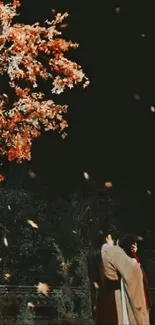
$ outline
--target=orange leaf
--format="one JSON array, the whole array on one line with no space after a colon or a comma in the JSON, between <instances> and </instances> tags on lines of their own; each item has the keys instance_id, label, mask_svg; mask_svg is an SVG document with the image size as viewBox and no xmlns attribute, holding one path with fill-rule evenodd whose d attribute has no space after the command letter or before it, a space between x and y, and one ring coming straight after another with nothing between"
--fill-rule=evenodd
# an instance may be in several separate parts
<instances>
[{"instance_id":1,"label":"orange leaf","mask_svg":"<svg viewBox=\"0 0 155 325\"><path fill-rule=\"evenodd\" d=\"M39 293L43 293L44 295L48 295L48 293L50 290L50 288L48 284L39 282L40 283L36 286L37 288L37 292Z\"/></svg>"},{"instance_id":2,"label":"orange leaf","mask_svg":"<svg viewBox=\"0 0 155 325\"><path fill-rule=\"evenodd\" d=\"M111 188L112 186L112 182L108 181L109 182L105 182L104 184L106 188Z\"/></svg>"},{"instance_id":3,"label":"orange leaf","mask_svg":"<svg viewBox=\"0 0 155 325\"><path fill-rule=\"evenodd\" d=\"M0 174L0 182L3 182L5 180L4 176Z\"/></svg>"},{"instance_id":4,"label":"orange leaf","mask_svg":"<svg viewBox=\"0 0 155 325\"><path fill-rule=\"evenodd\" d=\"M69 268L69 264L68 263L64 263L64 262L60 264L60 268L61 267L64 269L68 269Z\"/></svg>"},{"instance_id":5,"label":"orange leaf","mask_svg":"<svg viewBox=\"0 0 155 325\"><path fill-rule=\"evenodd\" d=\"M7 279L9 279L12 275L8 273L6 273L5 275L4 273L4 278Z\"/></svg>"}]
</instances>

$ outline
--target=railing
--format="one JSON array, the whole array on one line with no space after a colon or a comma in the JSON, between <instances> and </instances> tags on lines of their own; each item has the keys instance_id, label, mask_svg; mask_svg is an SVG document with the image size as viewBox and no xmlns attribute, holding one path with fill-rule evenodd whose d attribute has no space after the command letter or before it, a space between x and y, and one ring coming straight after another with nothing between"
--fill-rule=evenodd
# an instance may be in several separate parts
<instances>
[{"instance_id":1,"label":"railing","mask_svg":"<svg viewBox=\"0 0 155 325\"><path fill-rule=\"evenodd\" d=\"M0 296L3 296L3 294L8 295L6 294L12 293L16 296L18 301L18 297L23 297L24 299L24 296L30 293L31 294L38 296L37 289L35 286L20 286L22 285L16 286L10 285L6 286L4 285L0 285ZM57 325L59 324L54 324L48 317L44 316L35 316L34 319L34 323L32 324L47 325ZM149 291L150 291L151 300L152 304L152 317L151 325L155 325L155 287L150 287ZM3 324L7 325L6 320L7 318L8 322L8 325L15 325L15 321L12 316L0 316L0 325ZM73 286L75 287L70 287L70 290L76 294L78 294L81 292L86 292L87 289L83 287L79 287ZM52 307L49 302L48 304L46 299L45 298L46 301L44 305L44 300L41 299L40 303L37 304L37 307L41 308ZM62 286L52 286L52 291L62 289ZM90 324L84 324L87 325L92 325Z\"/></svg>"},{"instance_id":2,"label":"railing","mask_svg":"<svg viewBox=\"0 0 155 325\"><path fill-rule=\"evenodd\" d=\"M37 294L38 295L36 286L26 286L18 285L20 286L10 285L0 285L0 295L2 294L13 293L17 295L25 295L29 293L33 294ZM84 292L86 291L86 288L78 286L74 286L70 287L70 290L75 293ZM153 306L155 306L155 287L150 287L149 289L152 302ZM52 286L52 291L54 290L58 290L64 288L61 286Z\"/></svg>"}]
</instances>

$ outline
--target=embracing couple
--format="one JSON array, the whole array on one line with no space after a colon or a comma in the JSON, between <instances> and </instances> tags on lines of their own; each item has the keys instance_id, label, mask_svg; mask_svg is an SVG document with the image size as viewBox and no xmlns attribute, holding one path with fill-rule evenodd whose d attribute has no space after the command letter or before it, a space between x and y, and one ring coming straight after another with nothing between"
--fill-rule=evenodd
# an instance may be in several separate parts
<instances>
[{"instance_id":1,"label":"embracing couple","mask_svg":"<svg viewBox=\"0 0 155 325\"><path fill-rule=\"evenodd\" d=\"M93 258L91 263L89 263L89 273L91 285L92 301L92 307L93 315L96 325L149 325L149 312L150 306L147 281L145 273L140 264L140 262L136 254L137 250L137 246L136 239L131 235L125 236L117 241L117 232L114 226L111 226L104 235L104 242L100 251L100 258L95 260L96 266L96 271L92 272L90 268L93 264Z\"/></svg>"}]
</instances>

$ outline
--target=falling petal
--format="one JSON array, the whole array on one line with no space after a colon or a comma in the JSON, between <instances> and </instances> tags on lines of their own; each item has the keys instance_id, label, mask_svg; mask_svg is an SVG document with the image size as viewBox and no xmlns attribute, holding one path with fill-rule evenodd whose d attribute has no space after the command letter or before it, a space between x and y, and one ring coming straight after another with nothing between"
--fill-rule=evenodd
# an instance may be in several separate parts
<instances>
[{"instance_id":1,"label":"falling petal","mask_svg":"<svg viewBox=\"0 0 155 325\"><path fill-rule=\"evenodd\" d=\"M29 224L34 228L39 229L38 225L33 221L31 220L27 220L28 224Z\"/></svg>"},{"instance_id":2,"label":"falling petal","mask_svg":"<svg viewBox=\"0 0 155 325\"><path fill-rule=\"evenodd\" d=\"M9 204L8 206L8 210L11 210L11 206Z\"/></svg>"},{"instance_id":3,"label":"falling petal","mask_svg":"<svg viewBox=\"0 0 155 325\"><path fill-rule=\"evenodd\" d=\"M111 188L112 186L112 182L108 181L110 182L105 182L104 184L106 188Z\"/></svg>"},{"instance_id":4,"label":"falling petal","mask_svg":"<svg viewBox=\"0 0 155 325\"><path fill-rule=\"evenodd\" d=\"M43 293L44 295L48 295L48 293L50 290L50 289L49 285L45 283L39 282L40 283L36 286L38 294L39 293Z\"/></svg>"},{"instance_id":5,"label":"falling petal","mask_svg":"<svg viewBox=\"0 0 155 325\"><path fill-rule=\"evenodd\" d=\"M141 35L142 39L143 38L146 36L143 32Z\"/></svg>"},{"instance_id":6,"label":"falling petal","mask_svg":"<svg viewBox=\"0 0 155 325\"><path fill-rule=\"evenodd\" d=\"M85 179L88 180L89 180L89 174L87 172L83 172L85 173L83 174Z\"/></svg>"},{"instance_id":7,"label":"falling petal","mask_svg":"<svg viewBox=\"0 0 155 325\"><path fill-rule=\"evenodd\" d=\"M6 237L4 237L4 244L7 248L8 246L8 242Z\"/></svg>"},{"instance_id":8,"label":"falling petal","mask_svg":"<svg viewBox=\"0 0 155 325\"><path fill-rule=\"evenodd\" d=\"M147 194L151 196L152 194L153 193L149 190L147 190Z\"/></svg>"},{"instance_id":9,"label":"falling petal","mask_svg":"<svg viewBox=\"0 0 155 325\"><path fill-rule=\"evenodd\" d=\"M74 230L72 232L75 234L78 232Z\"/></svg>"}]
</instances>

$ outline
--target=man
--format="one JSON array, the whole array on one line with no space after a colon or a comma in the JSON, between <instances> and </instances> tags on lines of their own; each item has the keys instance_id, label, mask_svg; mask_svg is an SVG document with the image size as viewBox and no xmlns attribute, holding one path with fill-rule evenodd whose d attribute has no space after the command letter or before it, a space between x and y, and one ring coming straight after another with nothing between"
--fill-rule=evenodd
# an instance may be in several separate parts
<instances>
[{"instance_id":1,"label":"man","mask_svg":"<svg viewBox=\"0 0 155 325\"><path fill-rule=\"evenodd\" d=\"M139 264L134 262L133 259L126 254L123 249L115 245L115 241L109 229L109 234L107 234L106 239L106 243L102 245L101 252L101 276L103 285L103 289L101 290L99 295L97 311L96 320L97 325L126 325L123 320L123 310L121 297L120 282L121 276L124 280L125 286L127 294L126 298L127 300L127 307L129 322L128 324L133 325L149 325L149 315L146 303L144 292L143 280L143 276L141 268Z\"/></svg>"},{"instance_id":2,"label":"man","mask_svg":"<svg viewBox=\"0 0 155 325\"><path fill-rule=\"evenodd\" d=\"M103 242L110 246L114 245L115 244L118 237L118 232L115 226L114 225L110 225L104 233L100 231L100 236L99 241L96 246L92 253L91 251L88 256L88 274L90 281L91 295L92 311L92 315L96 325L104 325L103 321L102 323L103 316L102 314L103 310L102 306L104 305L104 298L105 292L104 288L105 286L105 282L103 278L103 273L102 271L103 267L101 255L101 248L103 244Z\"/></svg>"}]
</instances>

